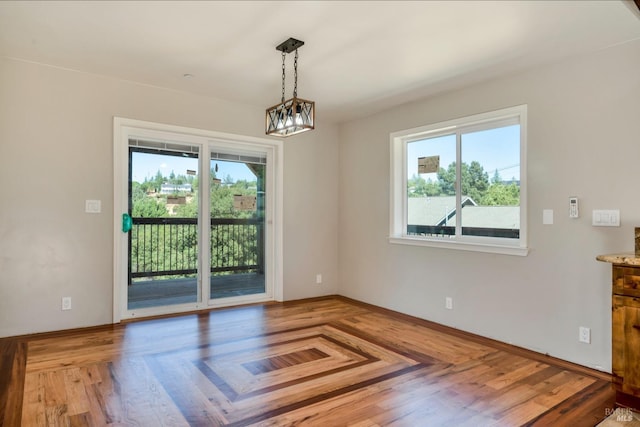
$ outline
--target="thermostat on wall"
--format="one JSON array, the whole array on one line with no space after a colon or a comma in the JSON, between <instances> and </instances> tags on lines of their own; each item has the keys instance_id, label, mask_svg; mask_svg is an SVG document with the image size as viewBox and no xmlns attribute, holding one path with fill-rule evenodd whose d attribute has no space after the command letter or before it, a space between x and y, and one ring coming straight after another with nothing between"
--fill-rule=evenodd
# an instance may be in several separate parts
<instances>
[{"instance_id":1,"label":"thermostat on wall","mask_svg":"<svg viewBox=\"0 0 640 427\"><path fill-rule=\"evenodd\" d=\"M578 203L578 198L576 197L570 197L569 200L569 217L572 218L578 218L579 216Z\"/></svg>"}]
</instances>

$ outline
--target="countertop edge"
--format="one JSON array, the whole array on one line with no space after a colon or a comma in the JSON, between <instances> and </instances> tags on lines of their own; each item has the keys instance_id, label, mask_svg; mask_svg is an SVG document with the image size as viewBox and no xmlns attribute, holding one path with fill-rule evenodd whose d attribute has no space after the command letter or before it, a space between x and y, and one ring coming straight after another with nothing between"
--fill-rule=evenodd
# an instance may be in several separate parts
<instances>
[{"instance_id":1,"label":"countertop edge","mask_svg":"<svg viewBox=\"0 0 640 427\"><path fill-rule=\"evenodd\" d=\"M622 253L618 254L611 254L597 255L596 260L613 264L619 265L640 266L640 256L633 253Z\"/></svg>"}]
</instances>

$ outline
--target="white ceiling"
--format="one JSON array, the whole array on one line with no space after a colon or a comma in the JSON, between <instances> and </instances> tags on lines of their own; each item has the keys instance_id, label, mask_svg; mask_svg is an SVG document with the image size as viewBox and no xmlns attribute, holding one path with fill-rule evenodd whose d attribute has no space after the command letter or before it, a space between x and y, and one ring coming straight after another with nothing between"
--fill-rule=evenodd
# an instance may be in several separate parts
<instances>
[{"instance_id":1,"label":"white ceiling","mask_svg":"<svg viewBox=\"0 0 640 427\"><path fill-rule=\"evenodd\" d=\"M291 36L306 43L299 51L299 96L316 101L318 119L338 121L360 117L415 99L582 53L593 51L640 38L640 13L633 2L620 0L589 1L499 1L187 1L0 2L0 56L41 63L207 96L237 101L265 108L280 101L281 55L274 47ZM288 77L292 83L292 55L288 55ZM290 98L292 88L288 87L286 97Z\"/></svg>"}]
</instances>

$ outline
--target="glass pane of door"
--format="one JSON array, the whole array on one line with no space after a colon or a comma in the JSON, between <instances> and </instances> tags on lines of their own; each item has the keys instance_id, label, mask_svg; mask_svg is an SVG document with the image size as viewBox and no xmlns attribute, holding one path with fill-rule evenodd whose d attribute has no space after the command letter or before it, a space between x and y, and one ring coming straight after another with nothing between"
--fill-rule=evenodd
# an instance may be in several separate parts
<instances>
[{"instance_id":1,"label":"glass pane of door","mask_svg":"<svg viewBox=\"0 0 640 427\"><path fill-rule=\"evenodd\" d=\"M265 219L266 157L258 155L232 155L212 152L210 167L211 180L210 185L211 257L211 273L210 298L215 299L261 294L265 294Z\"/></svg>"},{"instance_id":2,"label":"glass pane of door","mask_svg":"<svg viewBox=\"0 0 640 427\"><path fill-rule=\"evenodd\" d=\"M191 150L180 151L174 143L172 150L151 149L138 146L129 148L129 214L132 220L132 227L129 233L129 272L127 309L131 310L196 302L200 299L198 285L198 155Z\"/></svg>"}]
</instances>

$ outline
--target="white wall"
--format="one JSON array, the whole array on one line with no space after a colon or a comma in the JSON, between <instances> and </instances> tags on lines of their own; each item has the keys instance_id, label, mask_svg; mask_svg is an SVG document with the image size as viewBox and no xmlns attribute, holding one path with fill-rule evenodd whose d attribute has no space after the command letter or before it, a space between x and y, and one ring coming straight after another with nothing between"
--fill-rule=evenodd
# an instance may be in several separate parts
<instances>
[{"instance_id":1,"label":"white wall","mask_svg":"<svg viewBox=\"0 0 640 427\"><path fill-rule=\"evenodd\" d=\"M251 136L264 136L264 110L232 103L108 78L6 59L0 59L0 337L105 324L112 322L113 238L113 180L112 137L113 115L122 117ZM338 162L337 129L321 122L316 131L299 137L290 137L285 141L284 189L285 193L284 268L285 298L290 299L335 293L337 289L337 173L331 170ZM102 214L84 214L84 199L102 199ZM64 312L60 310L62 296L73 297L73 310ZM315 285L315 273L323 273L324 284Z\"/></svg>"},{"instance_id":2,"label":"white wall","mask_svg":"<svg viewBox=\"0 0 640 427\"><path fill-rule=\"evenodd\" d=\"M333 127L333 132L315 133L316 131L305 133L285 142L285 170L292 179L285 179L284 194L284 245L285 249L284 284L284 300L291 300L338 293L339 280L338 273L338 248L337 244L338 226L338 195L339 189L337 129ZM322 275L322 284L316 284L316 274Z\"/></svg>"},{"instance_id":3,"label":"white wall","mask_svg":"<svg viewBox=\"0 0 640 427\"><path fill-rule=\"evenodd\" d=\"M610 265L595 261L598 254L633 250L633 226L640 226L640 203L637 194L640 154L640 42L634 42L541 68L434 97L343 125L340 130L340 294L586 365L609 371L611 366L610 303ZM387 242L389 223L389 133L396 131L520 104L528 104L528 222L530 254L526 257L497 255L391 244ZM592 209L621 209L621 228L591 227ZM580 197L581 218L575 220L568 219L568 199L571 195ZM592 344L578 343L578 326L591 327ZM542 226L542 209L555 210L555 225ZM454 311L444 310L445 296L454 298Z\"/></svg>"}]
</instances>

